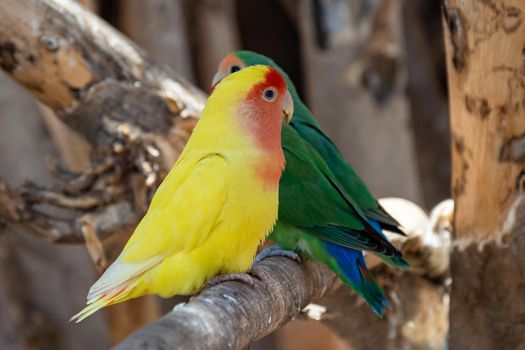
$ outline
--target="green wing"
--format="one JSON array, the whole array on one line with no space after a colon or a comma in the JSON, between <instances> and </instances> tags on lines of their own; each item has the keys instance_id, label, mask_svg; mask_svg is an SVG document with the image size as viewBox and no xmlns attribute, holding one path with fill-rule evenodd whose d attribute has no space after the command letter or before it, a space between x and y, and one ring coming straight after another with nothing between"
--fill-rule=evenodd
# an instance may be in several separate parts
<instances>
[{"instance_id":1,"label":"green wing","mask_svg":"<svg viewBox=\"0 0 525 350\"><path fill-rule=\"evenodd\" d=\"M286 161L286 167L281 179L280 188L279 220L303 229L319 239L338 244L354 249L369 250L381 255L395 257L401 254L370 225L364 213L353 199L346 194L335 178L328 166L313 147L303 141L297 132L289 126L284 126L282 140Z\"/></svg>"},{"instance_id":2,"label":"green wing","mask_svg":"<svg viewBox=\"0 0 525 350\"><path fill-rule=\"evenodd\" d=\"M307 108L299 108L298 113L294 113L291 124L294 129L300 134L302 138L314 147L328 164L334 175L344 189L356 202L365 213L367 217L377 220L383 229L403 234L399 227L399 223L386 212L372 195L365 184L343 157L337 148L329 138L324 134Z\"/></svg>"}]
</instances>

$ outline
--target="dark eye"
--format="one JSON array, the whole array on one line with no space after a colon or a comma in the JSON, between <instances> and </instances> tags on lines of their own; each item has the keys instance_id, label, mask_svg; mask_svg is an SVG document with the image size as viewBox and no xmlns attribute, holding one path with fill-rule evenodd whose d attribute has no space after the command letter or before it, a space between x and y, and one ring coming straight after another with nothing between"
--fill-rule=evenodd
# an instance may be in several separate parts
<instances>
[{"instance_id":1,"label":"dark eye","mask_svg":"<svg viewBox=\"0 0 525 350\"><path fill-rule=\"evenodd\" d=\"M231 65L230 72L230 73L234 73L242 69L241 68L241 67L237 65L233 65L232 67Z\"/></svg>"},{"instance_id":2,"label":"dark eye","mask_svg":"<svg viewBox=\"0 0 525 350\"><path fill-rule=\"evenodd\" d=\"M267 88L266 88L263 93L263 98L267 101L274 101L277 95L275 88L271 87Z\"/></svg>"}]
</instances>

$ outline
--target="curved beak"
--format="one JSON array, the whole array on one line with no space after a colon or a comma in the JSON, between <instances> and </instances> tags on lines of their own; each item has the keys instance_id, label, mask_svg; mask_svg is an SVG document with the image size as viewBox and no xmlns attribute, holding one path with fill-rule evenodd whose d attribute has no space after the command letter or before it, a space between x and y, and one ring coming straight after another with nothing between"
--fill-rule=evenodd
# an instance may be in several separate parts
<instances>
[{"instance_id":1,"label":"curved beak","mask_svg":"<svg viewBox=\"0 0 525 350\"><path fill-rule=\"evenodd\" d=\"M289 91L287 89L286 93L281 102L281 105L284 116L286 119L287 123L290 123L294 110L294 106L292 97Z\"/></svg>"},{"instance_id":2,"label":"curved beak","mask_svg":"<svg viewBox=\"0 0 525 350\"><path fill-rule=\"evenodd\" d=\"M218 70L214 76L211 84L212 88L224 78L224 76L221 70Z\"/></svg>"}]
</instances>

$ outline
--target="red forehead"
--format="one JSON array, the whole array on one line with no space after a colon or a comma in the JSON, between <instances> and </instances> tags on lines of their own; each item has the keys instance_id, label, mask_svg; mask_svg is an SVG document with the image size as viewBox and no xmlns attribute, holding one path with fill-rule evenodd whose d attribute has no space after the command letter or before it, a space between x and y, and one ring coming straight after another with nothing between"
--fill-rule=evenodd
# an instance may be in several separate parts
<instances>
[{"instance_id":1,"label":"red forehead","mask_svg":"<svg viewBox=\"0 0 525 350\"><path fill-rule=\"evenodd\" d=\"M269 68L264 77L264 80L259 83L253 87L248 96L261 93L265 89L269 87L275 87L278 92L283 93L286 89L286 82L279 72L273 68L269 67Z\"/></svg>"},{"instance_id":2,"label":"red forehead","mask_svg":"<svg viewBox=\"0 0 525 350\"><path fill-rule=\"evenodd\" d=\"M269 86L273 86L274 87L279 91L284 91L286 88L286 83L282 75L273 68L270 67L270 69L266 75L265 83Z\"/></svg>"},{"instance_id":3,"label":"red forehead","mask_svg":"<svg viewBox=\"0 0 525 350\"><path fill-rule=\"evenodd\" d=\"M274 87L278 91L279 95L285 94L286 86L286 82L284 79L274 68L268 67L268 71L264 74L264 79L255 85L249 90L247 96L246 94L247 99L253 101L257 103L261 103L260 97L264 90L270 87Z\"/></svg>"}]
</instances>

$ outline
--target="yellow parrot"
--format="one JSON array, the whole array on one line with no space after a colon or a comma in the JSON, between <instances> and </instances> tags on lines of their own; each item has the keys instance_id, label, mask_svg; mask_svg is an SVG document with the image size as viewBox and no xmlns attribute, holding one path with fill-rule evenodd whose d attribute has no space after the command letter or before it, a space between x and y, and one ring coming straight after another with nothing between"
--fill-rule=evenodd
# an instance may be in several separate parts
<instances>
[{"instance_id":1,"label":"yellow parrot","mask_svg":"<svg viewBox=\"0 0 525 350\"><path fill-rule=\"evenodd\" d=\"M86 307L71 319L79 322L103 307L147 294L157 294L163 297L170 297L179 294L192 294L202 288L205 282L220 274L244 273L250 269L258 246L270 232L277 218L279 182L285 161L281 145L281 127L284 116L288 123L293 113L293 102L284 79L274 68L257 64L230 75L217 84L208 100L202 115L180 157L154 195L150 207L118 257L89 290Z\"/></svg>"}]
</instances>

